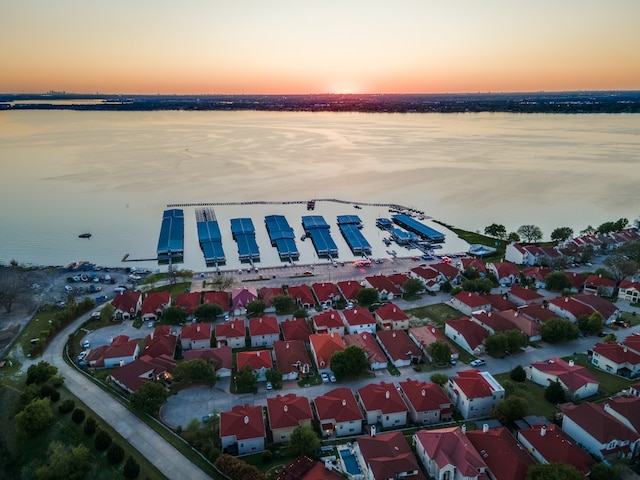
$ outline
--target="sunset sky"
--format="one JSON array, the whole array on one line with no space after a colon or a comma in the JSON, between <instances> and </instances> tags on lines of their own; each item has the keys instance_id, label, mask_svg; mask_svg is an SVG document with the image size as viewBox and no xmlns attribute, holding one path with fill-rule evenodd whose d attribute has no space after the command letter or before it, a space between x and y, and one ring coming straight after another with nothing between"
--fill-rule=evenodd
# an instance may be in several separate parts
<instances>
[{"instance_id":1,"label":"sunset sky","mask_svg":"<svg viewBox=\"0 0 640 480\"><path fill-rule=\"evenodd\" d=\"M0 0L0 93L34 93L52 90L83 93L274 94L335 93L428 93L640 89L640 0L306 0L113 0L106 2L82 0Z\"/></svg>"}]
</instances>

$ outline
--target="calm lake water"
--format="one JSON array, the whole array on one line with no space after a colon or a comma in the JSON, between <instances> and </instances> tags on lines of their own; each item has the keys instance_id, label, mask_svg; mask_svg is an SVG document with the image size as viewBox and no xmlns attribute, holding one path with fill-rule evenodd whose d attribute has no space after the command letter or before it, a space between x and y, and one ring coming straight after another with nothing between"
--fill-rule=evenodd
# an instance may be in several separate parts
<instances>
[{"instance_id":1,"label":"calm lake water","mask_svg":"<svg viewBox=\"0 0 640 480\"><path fill-rule=\"evenodd\" d=\"M422 210L428 215L453 226L480 231L493 222L504 224L510 232L526 223L540 226L547 240L554 227L569 226L576 230L624 217L634 220L640 213L640 115L395 114L242 112L142 112L0 111L0 158L2 169L0 232L0 262L7 263L13 259L25 264L62 265L78 259L117 267L126 252L133 258L154 258L163 209L173 203L307 200L311 198L337 198L354 202L397 203ZM263 223L265 214L284 214L300 238L300 216L308 214L305 205L216 206L229 268L238 268L236 249L229 230L230 217L252 217L264 265L279 263L275 249L270 246ZM372 225L377 216L390 216L385 207L364 208L321 202L313 213L324 215L339 246L341 259L351 259L335 223L335 214L359 214L365 223L365 235L374 248L374 256L387 256L382 234ZM200 271L206 269L196 238L194 208L185 208L185 267ZM316 261L310 241L298 242L302 263ZM446 248L452 252L466 248L464 242L457 242L449 235ZM90 241L77 238L85 230L94 234ZM132 265L156 266L151 262Z\"/></svg>"}]
</instances>

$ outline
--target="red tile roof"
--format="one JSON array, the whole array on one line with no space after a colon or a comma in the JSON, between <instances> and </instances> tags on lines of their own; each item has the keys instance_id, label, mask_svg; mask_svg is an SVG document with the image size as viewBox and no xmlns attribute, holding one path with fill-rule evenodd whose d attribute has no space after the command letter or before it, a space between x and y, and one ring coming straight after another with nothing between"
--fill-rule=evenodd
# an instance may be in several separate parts
<instances>
[{"instance_id":1,"label":"red tile roof","mask_svg":"<svg viewBox=\"0 0 640 480\"><path fill-rule=\"evenodd\" d=\"M413 407L416 412L427 412L449 408L451 405L451 401L447 396L439 385L411 379L407 377L407 380L399 383L406 398Z\"/></svg>"},{"instance_id":2,"label":"red tile roof","mask_svg":"<svg viewBox=\"0 0 640 480\"><path fill-rule=\"evenodd\" d=\"M300 304L305 305L315 305L315 300L313 294L309 287L306 285L296 285L292 286L289 286L287 290L288 295L290 296Z\"/></svg>"},{"instance_id":3,"label":"red tile roof","mask_svg":"<svg viewBox=\"0 0 640 480\"><path fill-rule=\"evenodd\" d=\"M245 365L249 365L253 371L263 369L261 368L269 369L273 367L272 359L270 350L258 350L254 351L241 351L236 354L237 371L241 370Z\"/></svg>"},{"instance_id":4,"label":"red tile roof","mask_svg":"<svg viewBox=\"0 0 640 480\"><path fill-rule=\"evenodd\" d=\"M337 283L338 289L346 300L352 301L356 300L357 293L363 288L360 282L355 281L351 280L352 281L342 281Z\"/></svg>"},{"instance_id":5,"label":"red tile roof","mask_svg":"<svg viewBox=\"0 0 640 480\"><path fill-rule=\"evenodd\" d=\"M170 333L169 326L164 325L156 328L151 335L147 336L145 340L145 345L143 349L143 354L152 357L158 357L164 355L166 355L173 358L176 348L178 337Z\"/></svg>"},{"instance_id":6,"label":"red tile roof","mask_svg":"<svg viewBox=\"0 0 640 480\"><path fill-rule=\"evenodd\" d=\"M377 335L380 342L393 361L402 360L408 360L414 358L420 358L422 353L418 346L413 342L403 330L378 330Z\"/></svg>"},{"instance_id":7,"label":"red tile roof","mask_svg":"<svg viewBox=\"0 0 640 480\"><path fill-rule=\"evenodd\" d=\"M164 355L154 358L145 355L126 365L113 369L110 374L118 383L124 385L126 389L132 392L137 390L142 385L152 380L157 376L165 372L172 372L175 367L175 361L170 357Z\"/></svg>"},{"instance_id":8,"label":"red tile roof","mask_svg":"<svg viewBox=\"0 0 640 480\"><path fill-rule=\"evenodd\" d=\"M201 359L208 363L212 360L214 362L216 371L221 369L232 370L232 349L228 346L224 345L216 348L194 349L183 351L183 357L185 361L197 359Z\"/></svg>"},{"instance_id":9,"label":"red tile roof","mask_svg":"<svg viewBox=\"0 0 640 480\"><path fill-rule=\"evenodd\" d=\"M410 318L408 316L400 307L393 303L388 303L375 310L375 314L383 321L400 321L407 320Z\"/></svg>"},{"instance_id":10,"label":"red tile roof","mask_svg":"<svg viewBox=\"0 0 640 480\"><path fill-rule=\"evenodd\" d=\"M552 318L556 318L557 314L542 306L537 304L530 305L526 305L518 308L519 312L529 318L536 321L545 322Z\"/></svg>"},{"instance_id":11,"label":"red tile roof","mask_svg":"<svg viewBox=\"0 0 640 480\"><path fill-rule=\"evenodd\" d=\"M486 306L491 303L486 298L479 295L477 293L465 291L461 291L452 298L454 298L461 303L472 308L477 308Z\"/></svg>"},{"instance_id":12,"label":"red tile roof","mask_svg":"<svg viewBox=\"0 0 640 480\"><path fill-rule=\"evenodd\" d=\"M527 470L536 463L530 455L526 452L522 446L511 434L504 426L497 428L490 428L486 433L482 430L476 430L467 432L470 441L483 458L496 480L525 480Z\"/></svg>"},{"instance_id":13,"label":"red tile roof","mask_svg":"<svg viewBox=\"0 0 640 480\"><path fill-rule=\"evenodd\" d=\"M194 341L210 339L211 337L211 323L192 323L192 324L184 326L181 331L181 339L188 339Z\"/></svg>"},{"instance_id":14,"label":"red tile roof","mask_svg":"<svg viewBox=\"0 0 640 480\"><path fill-rule=\"evenodd\" d=\"M297 427L307 420L309 421L313 419L313 416L308 398L291 393L286 395L279 395L267 398L267 408L270 426L271 429L277 429L293 427Z\"/></svg>"},{"instance_id":15,"label":"red tile roof","mask_svg":"<svg viewBox=\"0 0 640 480\"><path fill-rule=\"evenodd\" d=\"M448 325L453 329L462 335L471 349L474 349L481 345L485 339L489 336L489 332L476 322L467 317L460 318L446 321L446 325Z\"/></svg>"},{"instance_id":16,"label":"red tile roof","mask_svg":"<svg viewBox=\"0 0 640 480\"><path fill-rule=\"evenodd\" d=\"M216 339L226 339L231 338L246 337L245 321L240 319L236 319L229 322L222 323L215 326L215 335Z\"/></svg>"},{"instance_id":17,"label":"red tile roof","mask_svg":"<svg viewBox=\"0 0 640 480\"><path fill-rule=\"evenodd\" d=\"M640 397L632 396L622 396L609 399L608 404L610 411L616 412L630 423L631 428L637 432L640 432ZM605 412L607 407L605 403Z\"/></svg>"},{"instance_id":18,"label":"red tile roof","mask_svg":"<svg viewBox=\"0 0 640 480\"><path fill-rule=\"evenodd\" d=\"M173 303L176 306L183 308L188 314L192 314L196 308L200 305L201 297L200 292L190 292L177 295Z\"/></svg>"},{"instance_id":19,"label":"red tile roof","mask_svg":"<svg viewBox=\"0 0 640 480\"><path fill-rule=\"evenodd\" d=\"M634 442L640 438L638 434L619 421L614 417L605 412L603 406L587 402L582 404L571 407L563 412L565 417L569 418L589 434L601 444L607 444L613 440L627 441Z\"/></svg>"},{"instance_id":20,"label":"red tile roof","mask_svg":"<svg viewBox=\"0 0 640 480\"><path fill-rule=\"evenodd\" d=\"M430 268L417 266L411 269L411 272L420 277L425 281L433 281L441 277L439 271Z\"/></svg>"},{"instance_id":21,"label":"red tile roof","mask_svg":"<svg viewBox=\"0 0 640 480\"><path fill-rule=\"evenodd\" d=\"M334 301L338 300L341 296L336 287L333 283L313 283L311 288L315 296L319 302L323 302Z\"/></svg>"},{"instance_id":22,"label":"red tile roof","mask_svg":"<svg viewBox=\"0 0 640 480\"><path fill-rule=\"evenodd\" d=\"M284 295L284 290L280 287L262 287L259 291L259 295L260 299L264 302L266 307L273 307L273 297L280 296Z\"/></svg>"},{"instance_id":23,"label":"red tile roof","mask_svg":"<svg viewBox=\"0 0 640 480\"><path fill-rule=\"evenodd\" d=\"M495 311L500 311L513 309L518 308L516 304L506 299L500 294L486 294L481 296L487 300L485 301L491 304L491 309Z\"/></svg>"},{"instance_id":24,"label":"red tile roof","mask_svg":"<svg viewBox=\"0 0 640 480\"><path fill-rule=\"evenodd\" d=\"M542 426L539 428L531 428L522 430L518 433L549 463L551 462L572 465L578 469L584 475L588 475L595 461L581 448L576 445L573 440L558 427L554 424L547 426Z\"/></svg>"},{"instance_id":25,"label":"red tile roof","mask_svg":"<svg viewBox=\"0 0 640 480\"><path fill-rule=\"evenodd\" d=\"M328 310L314 315L312 320L316 331L325 331L329 329L341 328L345 327L342 317L339 311L335 310Z\"/></svg>"},{"instance_id":26,"label":"red tile roof","mask_svg":"<svg viewBox=\"0 0 640 480\"><path fill-rule=\"evenodd\" d=\"M445 277L447 281L453 281L460 273L457 268L449 264L445 263L435 263L426 267L432 269L440 274Z\"/></svg>"},{"instance_id":27,"label":"red tile roof","mask_svg":"<svg viewBox=\"0 0 640 480\"><path fill-rule=\"evenodd\" d=\"M485 325L490 328L496 332L502 332L515 329L518 327L508 319L503 316L497 314L497 312L477 312L472 314L472 318L480 323Z\"/></svg>"},{"instance_id":28,"label":"red tile roof","mask_svg":"<svg viewBox=\"0 0 640 480\"><path fill-rule=\"evenodd\" d=\"M340 350L344 350L345 346L341 337L334 333L329 334L312 334L310 337L311 348L314 350L316 359L319 364L318 369L325 369L330 367L330 358L333 353Z\"/></svg>"},{"instance_id":29,"label":"red tile roof","mask_svg":"<svg viewBox=\"0 0 640 480\"><path fill-rule=\"evenodd\" d=\"M493 391L494 391L490 385L477 369L466 370L458 371L456 377L454 377L453 381L465 394L467 398L484 398L493 396Z\"/></svg>"},{"instance_id":30,"label":"red tile roof","mask_svg":"<svg viewBox=\"0 0 640 480\"><path fill-rule=\"evenodd\" d=\"M231 296L232 306L234 310L246 307L249 302L254 301L258 299L257 289L253 287L247 287L246 286L239 288L233 288Z\"/></svg>"},{"instance_id":31,"label":"red tile roof","mask_svg":"<svg viewBox=\"0 0 640 480\"><path fill-rule=\"evenodd\" d=\"M127 290L122 292L114 297L115 298L111 302L115 309L128 314L133 315L137 314L137 306L141 296L141 291L131 291Z\"/></svg>"},{"instance_id":32,"label":"red tile roof","mask_svg":"<svg viewBox=\"0 0 640 480\"><path fill-rule=\"evenodd\" d=\"M251 337L266 335L279 335L280 331L277 319L278 318L270 316L264 315L259 318L253 318L249 320L249 333Z\"/></svg>"},{"instance_id":33,"label":"red tile roof","mask_svg":"<svg viewBox=\"0 0 640 480\"><path fill-rule=\"evenodd\" d=\"M400 296L402 293L401 289L391 280L385 275L380 274L378 275L368 276L364 278L371 286L379 292L386 292L395 295Z\"/></svg>"},{"instance_id":34,"label":"red tile roof","mask_svg":"<svg viewBox=\"0 0 640 480\"><path fill-rule=\"evenodd\" d=\"M479 471L486 468L487 466L483 459L470 442L468 436L463 434L460 427L450 427L432 430L421 430L415 433L417 439L422 445L428 457L434 461L440 469L450 466L455 467L459 472L461 476L468 478L476 478L480 473Z\"/></svg>"},{"instance_id":35,"label":"red tile roof","mask_svg":"<svg viewBox=\"0 0 640 480\"><path fill-rule=\"evenodd\" d=\"M220 306L224 311L228 311L230 307L230 297L228 292L215 292L211 291L209 292L205 292L203 302L205 304L216 304Z\"/></svg>"},{"instance_id":36,"label":"red tile roof","mask_svg":"<svg viewBox=\"0 0 640 480\"><path fill-rule=\"evenodd\" d=\"M376 322L373 316L369 310L365 308L355 308L351 310L344 310L343 314L345 320L347 324L351 326L370 325L375 325Z\"/></svg>"},{"instance_id":37,"label":"red tile roof","mask_svg":"<svg viewBox=\"0 0 640 480\"><path fill-rule=\"evenodd\" d=\"M308 344L309 340L309 336L312 332L311 328L306 318L298 318L294 319L289 319L284 321L280 325L284 340L301 340Z\"/></svg>"},{"instance_id":38,"label":"red tile roof","mask_svg":"<svg viewBox=\"0 0 640 480\"><path fill-rule=\"evenodd\" d=\"M348 334L344 336L344 341L346 346L355 345L363 349L368 360L369 364L380 363L387 363L387 358L372 334L367 332L363 332L355 334Z\"/></svg>"},{"instance_id":39,"label":"red tile roof","mask_svg":"<svg viewBox=\"0 0 640 480\"><path fill-rule=\"evenodd\" d=\"M632 365L636 365L640 363L640 355L632 350L622 345L612 342L608 342L604 343L598 343L594 345L593 352L598 354L618 365L628 363Z\"/></svg>"},{"instance_id":40,"label":"red tile roof","mask_svg":"<svg viewBox=\"0 0 640 480\"><path fill-rule=\"evenodd\" d=\"M554 357L544 362L536 362L531 364L531 368L535 368L541 372L557 377L570 391L575 391L588 384L599 384L599 381L590 372L587 368L577 365L569 363L558 357Z\"/></svg>"},{"instance_id":41,"label":"red tile roof","mask_svg":"<svg viewBox=\"0 0 640 480\"><path fill-rule=\"evenodd\" d=\"M262 406L252 406L245 404L244 406L236 405L229 411L220 413L220 436L223 437L235 436L236 440L246 440L258 438L264 438L266 435Z\"/></svg>"},{"instance_id":42,"label":"red tile roof","mask_svg":"<svg viewBox=\"0 0 640 480\"><path fill-rule=\"evenodd\" d=\"M497 274L498 280L509 277L510 276L514 276L516 279L520 277L520 272L518 268L514 263L510 262L494 262L493 265Z\"/></svg>"},{"instance_id":43,"label":"red tile roof","mask_svg":"<svg viewBox=\"0 0 640 480\"><path fill-rule=\"evenodd\" d=\"M528 302L533 302L544 298L544 296L531 289L522 287L518 285L513 285L509 291L509 295L521 300Z\"/></svg>"},{"instance_id":44,"label":"red tile roof","mask_svg":"<svg viewBox=\"0 0 640 480\"><path fill-rule=\"evenodd\" d=\"M462 269L464 270L473 269L479 273L486 273L486 269L485 265L483 261L477 258L471 257L465 257L460 260Z\"/></svg>"},{"instance_id":45,"label":"red tile roof","mask_svg":"<svg viewBox=\"0 0 640 480\"><path fill-rule=\"evenodd\" d=\"M592 274L587 277L584 283L584 287L598 288L602 287L607 288L615 288L617 283L613 280L600 275Z\"/></svg>"},{"instance_id":46,"label":"red tile roof","mask_svg":"<svg viewBox=\"0 0 640 480\"><path fill-rule=\"evenodd\" d=\"M299 372L302 365L311 365L312 363L306 350L305 343L301 340L291 340L287 341L276 341L273 345L277 368L282 374L286 375L295 372Z\"/></svg>"},{"instance_id":47,"label":"red tile roof","mask_svg":"<svg viewBox=\"0 0 640 480\"><path fill-rule=\"evenodd\" d=\"M582 288L586 279L587 278L585 274L574 272L566 272L566 275L573 289L579 290Z\"/></svg>"},{"instance_id":48,"label":"red tile roof","mask_svg":"<svg viewBox=\"0 0 640 480\"><path fill-rule=\"evenodd\" d=\"M425 480L425 477L404 435L400 432L391 432L372 436L364 436L358 438L358 445L365 462L371 470L374 479L388 479L401 478L404 480ZM415 474L409 475L402 475L406 472L416 472Z\"/></svg>"},{"instance_id":49,"label":"red tile roof","mask_svg":"<svg viewBox=\"0 0 640 480\"><path fill-rule=\"evenodd\" d=\"M540 335L540 330L539 323L526 317L526 316L520 314L519 310L506 310L508 311L494 312L494 315L501 316L515 325L515 327L521 331L529 337L536 337Z\"/></svg>"},{"instance_id":50,"label":"red tile roof","mask_svg":"<svg viewBox=\"0 0 640 480\"><path fill-rule=\"evenodd\" d=\"M449 342L447 338L439 329L432 325L425 325L418 327L413 327L409 329L409 333L420 345L424 347L438 340L445 342L450 347L452 354L458 353L457 349L452 345Z\"/></svg>"},{"instance_id":51,"label":"red tile roof","mask_svg":"<svg viewBox=\"0 0 640 480\"><path fill-rule=\"evenodd\" d=\"M338 423L354 421L362 421L364 418L363 414L358 405L353 392L350 388L343 387L335 389L315 398L314 403L319 421L321 422L334 419Z\"/></svg>"},{"instance_id":52,"label":"red tile roof","mask_svg":"<svg viewBox=\"0 0 640 480\"><path fill-rule=\"evenodd\" d=\"M626 337L621 343L625 346L633 350L637 353L640 353L640 333L632 333L632 334Z\"/></svg>"},{"instance_id":53,"label":"red tile roof","mask_svg":"<svg viewBox=\"0 0 640 480\"><path fill-rule=\"evenodd\" d=\"M382 382L378 384L370 384L363 387L358 390L360 400L366 411L379 411L383 414L391 414L401 412L407 412L407 407L401 396L394 385L390 383Z\"/></svg>"},{"instance_id":54,"label":"red tile roof","mask_svg":"<svg viewBox=\"0 0 640 480\"><path fill-rule=\"evenodd\" d=\"M170 305L171 299L170 292L166 291L161 292L154 292L147 294L143 301L141 309L141 315L150 314L156 314L161 313L164 307Z\"/></svg>"}]
</instances>

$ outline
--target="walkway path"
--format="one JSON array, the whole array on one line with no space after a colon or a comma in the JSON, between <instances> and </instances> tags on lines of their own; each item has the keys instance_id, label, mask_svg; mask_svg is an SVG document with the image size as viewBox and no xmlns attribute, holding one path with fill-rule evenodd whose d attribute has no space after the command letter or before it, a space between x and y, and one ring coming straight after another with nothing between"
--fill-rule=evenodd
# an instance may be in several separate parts
<instances>
[{"instance_id":1,"label":"walkway path","mask_svg":"<svg viewBox=\"0 0 640 480\"><path fill-rule=\"evenodd\" d=\"M153 430L111 396L66 363L62 358L67 337L76 330L81 323L87 319L88 315L82 317L59 333L49 345L43 355L42 359L57 367L59 372L65 379L65 386L99 417L109 424L115 430L131 445L150 461L162 473L169 479L207 479L211 478L178 451Z\"/></svg>"}]
</instances>

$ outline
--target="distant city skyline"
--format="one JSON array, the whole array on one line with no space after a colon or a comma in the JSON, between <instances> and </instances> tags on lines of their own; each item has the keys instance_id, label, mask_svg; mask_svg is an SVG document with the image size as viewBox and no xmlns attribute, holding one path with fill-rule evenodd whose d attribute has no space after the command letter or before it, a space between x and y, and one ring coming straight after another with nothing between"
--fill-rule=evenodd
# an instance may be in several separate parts
<instances>
[{"instance_id":1,"label":"distant city skyline","mask_svg":"<svg viewBox=\"0 0 640 480\"><path fill-rule=\"evenodd\" d=\"M0 32L0 93L40 93L52 90L83 93L186 94L426 93L520 92L598 90L640 90L640 31L637 27L640 5L638 0L572 0L558 1L461 0L446 2L432 0L368 1L244 0L231 2L194 0L175 2L164 0L113 1L106 4L76 0L61 2L31 0L24 2L1 2L0 11L5 21Z\"/></svg>"}]
</instances>

